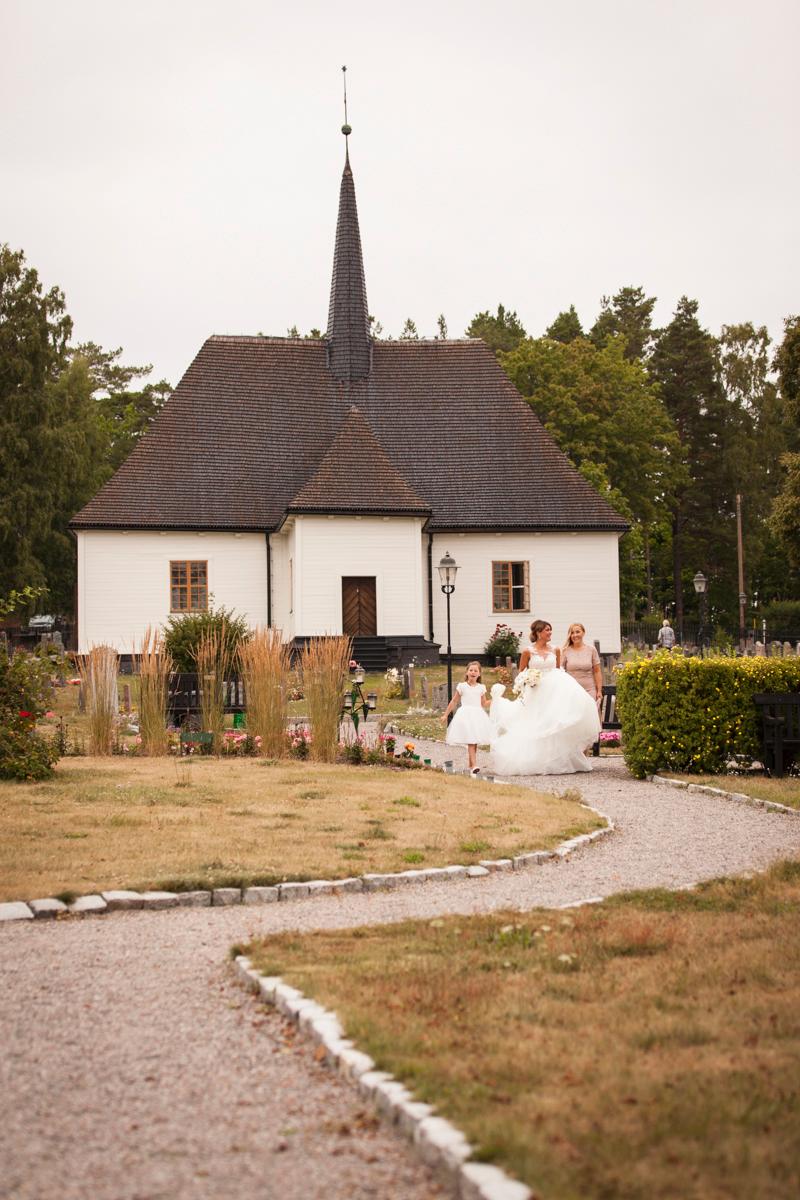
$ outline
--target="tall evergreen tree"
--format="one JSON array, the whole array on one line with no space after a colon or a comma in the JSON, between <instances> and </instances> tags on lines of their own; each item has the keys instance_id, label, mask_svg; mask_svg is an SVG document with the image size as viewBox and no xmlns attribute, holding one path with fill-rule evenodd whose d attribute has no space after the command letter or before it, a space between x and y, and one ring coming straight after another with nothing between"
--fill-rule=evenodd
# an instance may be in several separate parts
<instances>
[{"instance_id":1,"label":"tall evergreen tree","mask_svg":"<svg viewBox=\"0 0 800 1200\"><path fill-rule=\"evenodd\" d=\"M472 320L466 331L467 337L482 338L495 353L508 352L516 348L527 335L516 313L499 304L496 315L492 315L489 311L479 312Z\"/></svg>"},{"instance_id":2,"label":"tall evergreen tree","mask_svg":"<svg viewBox=\"0 0 800 1200\"><path fill-rule=\"evenodd\" d=\"M419 340L419 335L416 323L409 316L405 321L404 325L400 334L400 340Z\"/></svg>"},{"instance_id":3,"label":"tall evergreen tree","mask_svg":"<svg viewBox=\"0 0 800 1200\"><path fill-rule=\"evenodd\" d=\"M582 325L573 304L569 309L561 312L547 329L545 335L548 338L562 343L567 344L584 335Z\"/></svg>"},{"instance_id":4,"label":"tall evergreen tree","mask_svg":"<svg viewBox=\"0 0 800 1200\"><path fill-rule=\"evenodd\" d=\"M649 355L653 339L652 313L656 298L646 296L642 288L629 286L620 289L612 298L605 296L601 298L601 311L589 334L590 339L600 348L609 337L623 335L626 343L625 355L628 359L645 358Z\"/></svg>"},{"instance_id":5,"label":"tall evergreen tree","mask_svg":"<svg viewBox=\"0 0 800 1200\"><path fill-rule=\"evenodd\" d=\"M715 339L698 323L698 302L683 296L670 324L659 333L650 362L650 374L660 386L662 399L675 424L688 474L688 482L671 494L672 540L672 569L676 619L680 628L684 619L684 584L700 569L713 580L719 573L720 551L727 532L729 542L733 527L731 523L735 498L725 453L728 431L725 397L718 377Z\"/></svg>"},{"instance_id":6,"label":"tall evergreen tree","mask_svg":"<svg viewBox=\"0 0 800 1200\"><path fill-rule=\"evenodd\" d=\"M72 326L61 291L55 287L44 293L36 271L26 266L24 254L0 245L0 593L47 582L45 568L37 554L37 546L49 531L60 483L59 425L60 416L53 386L66 361L66 348Z\"/></svg>"},{"instance_id":7,"label":"tall evergreen tree","mask_svg":"<svg viewBox=\"0 0 800 1200\"><path fill-rule=\"evenodd\" d=\"M769 519L769 528L795 571L800 573L800 453L796 451L800 442L800 317L790 316L784 322L784 337L775 355L774 366L778 373L778 385L786 417L787 439L787 452L781 457L782 475L779 491L773 503ZM794 595L798 594L796 585Z\"/></svg>"}]
</instances>

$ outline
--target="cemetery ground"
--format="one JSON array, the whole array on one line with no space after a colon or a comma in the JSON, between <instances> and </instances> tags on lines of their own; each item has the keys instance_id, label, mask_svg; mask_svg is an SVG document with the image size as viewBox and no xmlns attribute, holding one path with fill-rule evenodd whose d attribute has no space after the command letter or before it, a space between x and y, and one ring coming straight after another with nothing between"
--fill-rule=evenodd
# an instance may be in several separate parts
<instances>
[{"instance_id":1,"label":"cemetery ground","mask_svg":"<svg viewBox=\"0 0 800 1200\"><path fill-rule=\"evenodd\" d=\"M259 970L281 977L338 1014L356 1044L465 1133L480 1157L494 1162L531 1186L535 1196L666 1200L714 1197L791 1197L800 1193L800 1030L798 974L800 970L800 861L779 863L761 875L703 883L693 891L634 892L565 913L545 909L409 921L398 925L270 936L244 948Z\"/></svg>"}]
</instances>

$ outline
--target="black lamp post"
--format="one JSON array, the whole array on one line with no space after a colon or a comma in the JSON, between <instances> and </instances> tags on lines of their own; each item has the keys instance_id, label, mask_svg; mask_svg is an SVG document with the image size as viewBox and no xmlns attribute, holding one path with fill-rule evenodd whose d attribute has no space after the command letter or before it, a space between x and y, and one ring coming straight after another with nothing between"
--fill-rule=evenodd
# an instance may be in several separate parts
<instances>
[{"instance_id":1,"label":"black lamp post","mask_svg":"<svg viewBox=\"0 0 800 1200\"><path fill-rule=\"evenodd\" d=\"M441 589L446 597L447 631L447 669L448 703L452 695L452 665L451 632L450 598L455 589L455 580L458 569L456 562L447 552L438 565L440 577Z\"/></svg>"},{"instance_id":2,"label":"black lamp post","mask_svg":"<svg viewBox=\"0 0 800 1200\"><path fill-rule=\"evenodd\" d=\"M370 712L376 709L378 695L374 692L363 693L364 673L362 668L358 667L355 671L351 686L344 693L340 720L350 716L357 736L360 722L368 720Z\"/></svg>"},{"instance_id":3,"label":"black lamp post","mask_svg":"<svg viewBox=\"0 0 800 1200\"><path fill-rule=\"evenodd\" d=\"M694 588L699 598L699 604L700 608L699 619L698 642L701 654L705 645L706 631L707 579L705 575L699 570L693 578Z\"/></svg>"}]
</instances>

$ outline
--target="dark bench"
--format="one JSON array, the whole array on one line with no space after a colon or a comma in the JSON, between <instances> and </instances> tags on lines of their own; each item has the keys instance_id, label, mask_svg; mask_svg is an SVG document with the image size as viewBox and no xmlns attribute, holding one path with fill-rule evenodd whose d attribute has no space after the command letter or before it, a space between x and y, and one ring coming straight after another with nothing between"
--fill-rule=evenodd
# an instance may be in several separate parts
<instances>
[{"instance_id":1,"label":"dark bench","mask_svg":"<svg viewBox=\"0 0 800 1200\"><path fill-rule=\"evenodd\" d=\"M616 697L617 689L615 685L603 685L599 711L602 731L621 731L621 724L617 717L616 706ZM600 750L600 741L599 739L592 745L592 752L595 757L599 756Z\"/></svg>"},{"instance_id":2,"label":"dark bench","mask_svg":"<svg viewBox=\"0 0 800 1200\"><path fill-rule=\"evenodd\" d=\"M183 723L187 718L201 712L201 690L198 686L198 677L196 673L173 673L169 679L167 708L171 723L178 725ZM223 706L225 712L240 713L247 711L244 682L235 676L223 682Z\"/></svg>"},{"instance_id":3,"label":"dark bench","mask_svg":"<svg viewBox=\"0 0 800 1200\"><path fill-rule=\"evenodd\" d=\"M800 693L760 693L753 697L761 721L763 762L772 776L782 776L800 749Z\"/></svg>"}]
</instances>

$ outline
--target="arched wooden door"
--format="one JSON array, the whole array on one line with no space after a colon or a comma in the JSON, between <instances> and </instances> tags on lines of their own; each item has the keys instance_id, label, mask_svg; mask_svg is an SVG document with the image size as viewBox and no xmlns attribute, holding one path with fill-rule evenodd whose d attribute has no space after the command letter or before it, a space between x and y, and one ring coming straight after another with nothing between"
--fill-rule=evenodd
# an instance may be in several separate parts
<instances>
[{"instance_id":1,"label":"arched wooden door","mask_svg":"<svg viewBox=\"0 0 800 1200\"><path fill-rule=\"evenodd\" d=\"M364 637L377 636L376 594L376 577L342 577L342 596L343 634L352 637L360 636Z\"/></svg>"}]
</instances>

